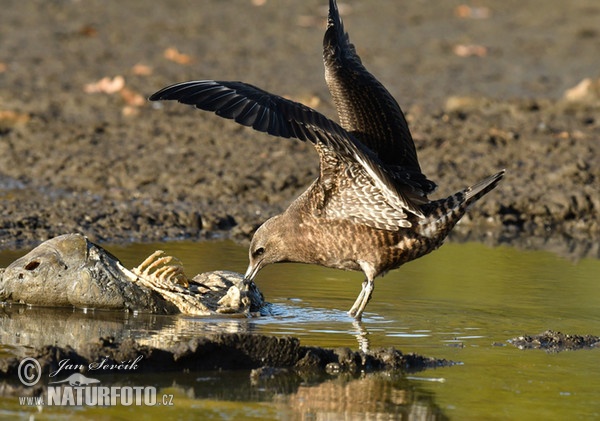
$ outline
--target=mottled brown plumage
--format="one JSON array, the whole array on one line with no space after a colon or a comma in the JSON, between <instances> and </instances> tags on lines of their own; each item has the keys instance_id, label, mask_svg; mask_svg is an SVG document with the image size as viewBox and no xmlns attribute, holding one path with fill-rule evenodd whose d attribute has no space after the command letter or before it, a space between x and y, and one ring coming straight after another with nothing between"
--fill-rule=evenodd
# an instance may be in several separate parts
<instances>
[{"instance_id":1,"label":"mottled brown plumage","mask_svg":"<svg viewBox=\"0 0 600 421\"><path fill-rule=\"evenodd\" d=\"M335 0L330 0L328 23L324 39L324 59L326 80L339 114L339 125L311 108L269 93L246 83L206 80L180 83L163 89L151 96L150 100L178 100L275 136L297 139L313 143L320 156L320 175L303 194L294 201L285 212L266 221L254 234L250 248L250 263L245 277L253 279L260 269L273 262L301 262L348 270L362 270L366 276L362 290L349 312L353 317L360 318L373 292L374 278L436 249L472 203L494 188L503 175L502 171L445 199L431 202L427 197L437 186L422 174L414 144L402 111L392 96L363 66L342 25Z\"/></svg>"}]
</instances>

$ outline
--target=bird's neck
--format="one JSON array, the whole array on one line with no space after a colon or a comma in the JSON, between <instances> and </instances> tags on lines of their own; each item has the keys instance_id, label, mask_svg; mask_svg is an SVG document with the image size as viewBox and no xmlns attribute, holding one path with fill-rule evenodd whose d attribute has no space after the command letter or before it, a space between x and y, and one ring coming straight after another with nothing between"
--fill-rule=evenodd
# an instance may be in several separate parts
<instances>
[{"instance_id":1,"label":"bird's neck","mask_svg":"<svg viewBox=\"0 0 600 421\"><path fill-rule=\"evenodd\" d=\"M319 226L318 222L305 213L300 211L291 205L279 218L280 227L286 227L282 230L279 230L282 236L281 253L285 257L287 262L304 263L314 263L315 256L315 252L318 248L318 236L314 228Z\"/></svg>"}]
</instances>

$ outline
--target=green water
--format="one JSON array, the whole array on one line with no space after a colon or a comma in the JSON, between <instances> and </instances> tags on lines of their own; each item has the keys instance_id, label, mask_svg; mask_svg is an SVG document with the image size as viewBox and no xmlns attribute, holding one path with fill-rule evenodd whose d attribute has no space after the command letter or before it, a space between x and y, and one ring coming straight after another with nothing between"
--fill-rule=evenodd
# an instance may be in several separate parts
<instances>
[{"instance_id":1,"label":"green water","mask_svg":"<svg viewBox=\"0 0 600 421\"><path fill-rule=\"evenodd\" d=\"M263 270L255 280L269 302L273 302L274 316L249 319L225 319L111 314L106 312L87 314L35 309L0 319L1 352L18 354L20 347L32 346L50 330L69 335L51 336L55 341L76 344L104 334L136 338L154 345L166 345L210 331L239 331L298 336L303 344L331 347L388 347L464 363L456 366L407 374L366 374L358 377L328 376L316 379L290 376L252 384L248 372L194 373L134 377L138 385L155 385L173 397L174 407L51 408L35 409L20 406L15 396L0 398L0 416L43 419L83 418L128 419L135 415L148 419L278 419L319 420L358 419L478 419L495 420L518 419L600 419L600 350L592 349L551 354L538 350L520 350L507 343L507 339L524 334L537 334L549 329L575 334L600 334L600 261L591 257L572 262L549 252L521 250L502 246L493 248L477 243L447 244L432 254L377 279L375 291L361 324L354 323L345 313L359 293L362 275L298 264L273 265ZM177 243L106 247L131 268L159 247L182 260L189 276L209 270L226 269L244 272L247 264L246 249L229 242ZM35 318L41 315L56 321L56 328L36 330ZM0 266L4 266L23 253L0 252Z\"/></svg>"}]
</instances>

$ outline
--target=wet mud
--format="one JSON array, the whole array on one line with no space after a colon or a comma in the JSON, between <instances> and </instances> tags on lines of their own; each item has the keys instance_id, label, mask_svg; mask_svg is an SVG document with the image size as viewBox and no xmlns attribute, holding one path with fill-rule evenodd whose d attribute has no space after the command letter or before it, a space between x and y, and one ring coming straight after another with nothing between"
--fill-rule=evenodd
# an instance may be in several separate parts
<instances>
[{"instance_id":1,"label":"wet mud","mask_svg":"<svg viewBox=\"0 0 600 421\"><path fill-rule=\"evenodd\" d=\"M202 5L180 1L106 3L99 1L74 2L8 1L0 20L0 248L28 247L63 233L78 232L99 243L231 237L245 242L258 225L287 206L318 174L317 156L310 145L264 135L179 104L150 104L144 98L172 82L203 78L242 80L305 103L335 119L335 110L323 78L321 47L327 5L325 1L205 1ZM559 2L489 2L489 7L475 10L453 1L432 9L427 3L380 1L375 8L367 2L341 2L344 23L367 68L384 82L406 112L424 173L441 186L433 198L445 196L505 167L508 173L499 188L473 207L457 229L457 235L497 242L537 238L524 246L545 247L549 244L598 244L600 197L600 118L598 70L600 6L591 1ZM584 254L597 250L586 245L577 247Z\"/></svg>"},{"instance_id":2,"label":"wet mud","mask_svg":"<svg viewBox=\"0 0 600 421\"><path fill-rule=\"evenodd\" d=\"M43 376L60 371L63 376L77 372L87 372L84 368L101 361L107 366L136 363L135 373L185 372L189 371L233 369L254 369L250 376L256 381L284 373L295 372L309 372L336 375L343 373L356 375L360 373L383 371L415 372L430 368L455 365L455 362L412 354L405 354L393 348L381 348L364 352L341 348L334 349L302 346L296 337L275 337L262 335L222 333L202 337L179 343L168 349L138 344L133 338L117 342L112 338L99 338L84 345L79 349L49 345L33 349L28 356L34 358L39 362ZM16 382L20 359L11 357L0 359L0 378ZM70 366L63 366L62 361L68 361Z\"/></svg>"}]
</instances>

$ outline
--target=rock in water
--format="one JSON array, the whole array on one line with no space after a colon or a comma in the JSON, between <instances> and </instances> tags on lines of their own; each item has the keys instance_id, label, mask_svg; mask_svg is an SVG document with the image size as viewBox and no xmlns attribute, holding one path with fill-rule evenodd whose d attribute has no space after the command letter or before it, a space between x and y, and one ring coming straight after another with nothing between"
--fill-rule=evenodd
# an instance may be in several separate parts
<instances>
[{"instance_id":1,"label":"rock in water","mask_svg":"<svg viewBox=\"0 0 600 421\"><path fill-rule=\"evenodd\" d=\"M241 274L225 271L208 272L198 275L193 280L188 280L179 261L161 251L155 252L137 267L131 270L125 268L117 258L81 234L66 234L46 241L4 269L0 271L0 300L31 305L59 307L70 306L79 308L125 310L169 314L181 313L195 315L228 314L246 314L259 311L265 304L263 297L252 281L245 280Z\"/></svg>"}]
</instances>

